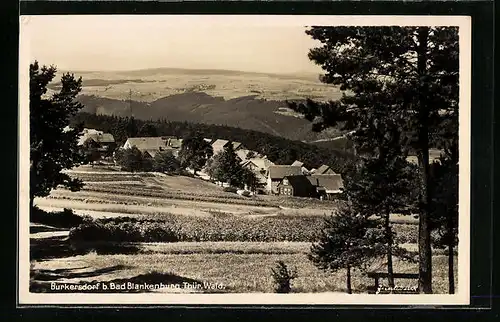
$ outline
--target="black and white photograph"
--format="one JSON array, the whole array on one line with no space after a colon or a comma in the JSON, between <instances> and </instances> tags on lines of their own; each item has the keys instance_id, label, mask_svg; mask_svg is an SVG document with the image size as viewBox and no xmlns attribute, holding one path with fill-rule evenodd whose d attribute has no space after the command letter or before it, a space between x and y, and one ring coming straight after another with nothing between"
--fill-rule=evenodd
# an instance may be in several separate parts
<instances>
[{"instance_id":1,"label":"black and white photograph","mask_svg":"<svg viewBox=\"0 0 500 322\"><path fill-rule=\"evenodd\" d=\"M19 109L19 302L26 304L425 304L439 305L468 304L470 259L470 18L458 16L375 16L171 15L37 15L20 17Z\"/></svg>"}]
</instances>

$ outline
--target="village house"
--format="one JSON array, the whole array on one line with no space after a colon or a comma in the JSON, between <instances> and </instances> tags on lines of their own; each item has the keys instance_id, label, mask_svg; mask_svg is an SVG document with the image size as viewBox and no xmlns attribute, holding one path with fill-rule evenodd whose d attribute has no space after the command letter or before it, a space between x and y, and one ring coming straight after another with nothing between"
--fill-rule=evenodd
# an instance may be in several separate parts
<instances>
[{"instance_id":1,"label":"village house","mask_svg":"<svg viewBox=\"0 0 500 322\"><path fill-rule=\"evenodd\" d=\"M95 147L100 152L106 154L111 154L114 150L116 148L116 144L113 135L109 133L104 133L103 131L99 131L94 129L84 129L78 140L77 145L83 147Z\"/></svg>"},{"instance_id":2,"label":"village house","mask_svg":"<svg viewBox=\"0 0 500 322\"><path fill-rule=\"evenodd\" d=\"M273 165L268 168L266 176L267 176L267 182L266 187L268 192L276 194L278 193L277 185L282 181L284 177L289 176L302 175L301 167L296 166L284 165Z\"/></svg>"},{"instance_id":3,"label":"village house","mask_svg":"<svg viewBox=\"0 0 500 322\"><path fill-rule=\"evenodd\" d=\"M212 143L213 153L215 155L223 151L224 147L230 142L227 140L221 139L217 139ZM232 142L234 150L237 151L240 149L243 149L243 147L241 143L237 142Z\"/></svg>"},{"instance_id":4,"label":"village house","mask_svg":"<svg viewBox=\"0 0 500 322\"><path fill-rule=\"evenodd\" d=\"M250 170L256 175L257 179L260 184L267 185L267 171L269 167L274 165L274 163L265 157L259 157L257 158L252 158L245 160L241 162L242 167Z\"/></svg>"},{"instance_id":5,"label":"village house","mask_svg":"<svg viewBox=\"0 0 500 322\"><path fill-rule=\"evenodd\" d=\"M277 186L277 190L279 195L289 196L304 197L317 197L316 187L308 180L308 176L304 175L292 175L290 176L285 176L280 182Z\"/></svg>"},{"instance_id":6,"label":"village house","mask_svg":"<svg viewBox=\"0 0 500 322\"><path fill-rule=\"evenodd\" d=\"M331 174L337 174L327 165L322 165L314 171L315 176L316 175Z\"/></svg>"},{"instance_id":7,"label":"village house","mask_svg":"<svg viewBox=\"0 0 500 322\"><path fill-rule=\"evenodd\" d=\"M128 138L124 145L123 144L123 149L129 149L135 147L141 151L142 153L147 154L151 157L153 157L160 151L165 151L170 149L167 146L167 142L161 137L136 137L132 138Z\"/></svg>"},{"instance_id":8,"label":"village house","mask_svg":"<svg viewBox=\"0 0 500 322\"><path fill-rule=\"evenodd\" d=\"M328 174L320 175L314 174L306 177L310 182L316 189L317 196L322 199L332 199L338 194L342 193L343 183L342 178L340 174Z\"/></svg>"}]
</instances>

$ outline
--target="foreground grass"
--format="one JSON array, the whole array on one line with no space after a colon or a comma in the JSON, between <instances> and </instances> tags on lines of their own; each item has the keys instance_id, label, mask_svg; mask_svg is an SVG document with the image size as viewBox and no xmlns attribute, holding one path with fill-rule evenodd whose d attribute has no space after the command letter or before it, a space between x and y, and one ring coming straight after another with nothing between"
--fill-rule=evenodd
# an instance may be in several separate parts
<instances>
[{"instance_id":1,"label":"foreground grass","mask_svg":"<svg viewBox=\"0 0 500 322\"><path fill-rule=\"evenodd\" d=\"M131 279L153 273L159 276L175 276L186 279L221 284L225 286L224 292L273 292L273 282L270 271L275 265L277 260L283 260L288 266L297 268L298 278L293 281L292 292L345 292L345 271L331 273L319 270L308 260L305 251L308 246L304 243L276 243L266 248L266 243L228 243L224 244L204 243L179 243L178 245L168 244L168 246L150 244L144 245L146 253L105 255L99 255L94 252L85 255L31 263L34 275L41 271L67 269L73 265L77 268L90 267L96 272L106 272L102 274L87 274L72 280L64 279L51 279L57 281L86 282L122 279ZM435 293L447 293L447 256L438 255L433 257L433 287ZM356 269L352 278L354 293L366 292L368 286L373 285L373 281ZM394 267L395 272L416 272L418 268L416 263L409 263L395 260ZM397 280L396 284L402 286L416 286L416 280ZM230 248L234 251L230 253L219 252ZM244 253L235 253L239 249ZM383 267L383 261L377 264Z\"/></svg>"}]
</instances>

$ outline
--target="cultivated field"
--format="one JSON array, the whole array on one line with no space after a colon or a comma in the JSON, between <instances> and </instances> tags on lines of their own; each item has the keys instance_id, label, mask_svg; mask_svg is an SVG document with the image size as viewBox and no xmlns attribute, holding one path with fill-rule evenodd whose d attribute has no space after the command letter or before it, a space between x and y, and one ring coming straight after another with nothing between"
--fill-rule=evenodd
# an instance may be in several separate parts
<instances>
[{"instance_id":1,"label":"cultivated field","mask_svg":"<svg viewBox=\"0 0 500 322\"><path fill-rule=\"evenodd\" d=\"M222 190L219 186L196 178L147 173L129 173L117 171L113 167L84 166L69 172L87 183L82 191L72 192L61 189L54 190L49 197L35 200L37 206L47 211L57 211L70 207L76 214L91 216L88 226L70 231L63 229L31 224L32 292L50 292L49 284L53 281L78 284L93 282L120 282L132 280L136 283L210 283L225 286L221 288L147 290L166 292L273 292L271 270L279 259L296 268L299 277L293 281L292 292L345 292L345 272L321 272L306 258L311 242L321 228L323 217L335 210L336 202L269 196L243 197ZM409 250L416 250L417 227L415 218L394 215L392 221L400 243ZM434 250L434 292L447 292L447 257L443 251ZM365 292L374 282L356 270L353 276L354 292ZM417 272L417 263L395 260L395 272ZM415 285L416 281L396 281L397 285ZM383 270L383 262L375 262L372 269ZM114 240L118 233L120 242Z\"/></svg>"},{"instance_id":2,"label":"cultivated field","mask_svg":"<svg viewBox=\"0 0 500 322\"><path fill-rule=\"evenodd\" d=\"M230 71L214 71L171 69L150 70L122 72L78 72L74 74L83 78L83 87L82 94L93 95L115 99L129 99L129 90L132 90L132 100L150 102L166 96L195 91L204 92L215 97L222 97L229 99L245 96L252 95L269 100L283 101L289 99L296 99L313 98L321 100L332 100L340 98L340 91L333 90L331 86L319 82L319 75L314 74L300 75L286 75L238 72Z\"/></svg>"}]
</instances>

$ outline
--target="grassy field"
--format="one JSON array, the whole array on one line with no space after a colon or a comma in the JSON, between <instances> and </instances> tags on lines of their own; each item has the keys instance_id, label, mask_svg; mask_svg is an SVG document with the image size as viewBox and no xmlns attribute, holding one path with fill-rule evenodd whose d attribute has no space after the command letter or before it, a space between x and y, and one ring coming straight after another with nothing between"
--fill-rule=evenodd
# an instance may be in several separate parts
<instances>
[{"instance_id":1,"label":"grassy field","mask_svg":"<svg viewBox=\"0 0 500 322\"><path fill-rule=\"evenodd\" d=\"M78 283L103 282L127 280L169 283L181 281L195 281L221 284L226 288L220 292L273 292L273 282L270 271L275 265L277 260L282 260L290 267L296 268L299 277L292 282L292 292L345 292L345 271L325 272L317 269L307 258L308 243L207 243L173 243L143 244L132 254L98 254L94 252L82 255L56 259L32 262L32 273L39 291L45 289L43 279L51 272L50 279L57 282ZM436 293L447 293L447 278L446 273L447 257L438 255L433 258L435 270L433 287ZM355 292L366 292L373 281L356 269L353 273L353 287ZM417 268L416 264L396 260L394 264L395 272L416 272ZM401 286L416 286L416 281L403 280L395 282ZM374 270L383 263L379 262L373 265Z\"/></svg>"},{"instance_id":2,"label":"grassy field","mask_svg":"<svg viewBox=\"0 0 500 322\"><path fill-rule=\"evenodd\" d=\"M61 189L54 190L48 198L35 199L35 204L46 210L74 209L76 214L83 214L102 219L110 233L129 232L136 229L144 236L174 228L181 241L166 243L144 242L143 237L135 242L113 242L112 238L104 241L72 239L68 229L56 229L46 225L33 225L31 231L31 292L50 292L50 282L82 284L91 282L182 283L216 283L225 289L164 289L155 291L174 292L274 292L271 271L278 259L297 269L298 278L293 281L292 292L345 292L345 272L325 272L316 268L307 258L312 232L319 229L323 216L332 212L336 203L309 199L268 196L243 197L224 191L216 185L196 178L115 171L114 167L92 167L86 166L69 173L87 182L85 189L76 193ZM405 248L415 252L416 219L410 216L392 215L391 220ZM433 267L434 293L447 293L447 257L443 251L435 249ZM364 293L374 282L359 271L353 271L353 287L355 292ZM395 272L417 272L417 264L395 260L394 267ZM415 286L417 281L403 280L395 282L401 286ZM370 269L383 270L383 262L377 261ZM146 217L147 222L136 221ZM130 219L117 218L126 216Z\"/></svg>"}]
</instances>

